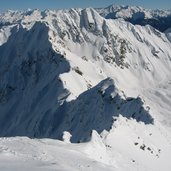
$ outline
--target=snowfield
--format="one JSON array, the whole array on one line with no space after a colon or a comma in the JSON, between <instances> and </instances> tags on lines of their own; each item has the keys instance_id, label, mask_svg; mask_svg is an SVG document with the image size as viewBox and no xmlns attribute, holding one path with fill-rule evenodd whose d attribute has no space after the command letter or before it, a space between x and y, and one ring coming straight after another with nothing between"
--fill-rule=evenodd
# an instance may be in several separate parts
<instances>
[{"instance_id":1,"label":"snowfield","mask_svg":"<svg viewBox=\"0 0 171 171\"><path fill-rule=\"evenodd\" d=\"M33 170L37 171L41 170L76 171L88 170L93 171L167 171L171 170L171 41L171 11L149 10L138 7L112 6L105 8L92 9L94 8L59 10L44 10L8 11L0 15L0 170L7 171Z\"/></svg>"},{"instance_id":2,"label":"snowfield","mask_svg":"<svg viewBox=\"0 0 171 171\"><path fill-rule=\"evenodd\" d=\"M37 171L42 170L50 171L53 170L92 170L104 171L117 170L121 171L126 170L134 171L141 170L153 170L157 171L164 170L168 171L171 167L169 160L171 156L170 152L171 150L171 145L169 141L169 137L163 132L165 130L158 130L152 126L148 126L146 130L144 124L139 125L133 120L130 121L120 116L118 120L109 132L104 131L101 136L95 131L92 132L92 137L90 141L86 143L78 143L78 144L49 139L30 139L26 137L4 138L0 138L0 169L4 171L33 170Z\"/></svg>"}]
</instances>

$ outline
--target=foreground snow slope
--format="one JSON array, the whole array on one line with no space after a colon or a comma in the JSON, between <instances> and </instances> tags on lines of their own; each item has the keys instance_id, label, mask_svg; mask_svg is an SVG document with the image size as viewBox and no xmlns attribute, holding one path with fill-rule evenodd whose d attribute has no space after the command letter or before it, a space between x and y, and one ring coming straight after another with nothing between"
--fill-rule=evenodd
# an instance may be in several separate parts
<instances>
[{"instance_id":1,"label":"foreground snow slope","mask_svg":"<svg viewBox=\"0 0 171 171\"><path fill-rule=\"evenodd\" d=\"M0 169L4 171L9 171L32 170L36 171L43 170L49 171L54 170L78 171L82 170L84 171L88 170L107 171L126 171L124 170L135 171L140 170L145 171L149 171L153 170L158 171L163 170L165 171L170 170L171 166L169 160L171 156L170 152L171 150L171 146L166 137L161 130L157 129L153 126L148 126L147 130L143 124L137 125L136 121L132 120L133 121L126 120L122 117L119 117L118 121L114 125L109 133L103 132L102 138L94 131L93 131L91 140L86 143L74 144L66 143L61 141L49 139L30 139L25 137L5 138L0 138Z\"/></svg>"},{"instance_id":2,"label":"foreground snow slope","mask_svg":"<svg viewBox=\"0 0 171 171\"><path fill-rule=\"evenodd\" d=\"M85 9L53 10L47 10L42 12L38 10L18 11L8 11L0 16L0 118L0 137L6 137L25 136L38 139L20 138L0 138L1 149L0 168L7 170L20 168L26 169L28 165L30 169L39 170L114 170L171 170L169 159L171 155L171 93L171 58L170 25L162 25L163 30L149 25L132 25L137 24L125 18L125 12L129 12L130 17L141 17L142 13L148 18L153 19L164 17L169 19L170 11L152 11L143 9L139 7L116 7L112 6L104 9L97 9L89 8ZM65 143L58 141L44 138L62 139L63 131ZM79 144L66 144L70 142L83 142ZM113 18L109 17L117 11L117 15ZM11 162L10 166L4 164Z\"/></svg>"}]
</instances>

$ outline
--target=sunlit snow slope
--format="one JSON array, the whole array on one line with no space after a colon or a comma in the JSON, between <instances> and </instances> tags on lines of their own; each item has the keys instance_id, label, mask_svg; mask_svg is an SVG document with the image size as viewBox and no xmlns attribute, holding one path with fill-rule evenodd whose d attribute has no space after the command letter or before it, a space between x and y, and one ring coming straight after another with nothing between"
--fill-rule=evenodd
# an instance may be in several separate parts
<instances>
[{"instance_id":1,"label":"sunlit snow slope","mask_svg":"<svg viewBox=\"0 0 171 171\"><path fill-rule=\"evenodd\" d=\"M17 11L8 11L0 15L0 137L0 170L17 170L17 168L35 170L128 170L167 171L171 169L171 164L169 160L171 156L171 65L171 35L170 26L171 11L158 11L146 10L140 7L110 6L102 9L85 8L87 9L51 10L42 11L37 10ZM75 144L67 143L71 141ZM63 139L64 142L58 141Z\"/></svg>"}]
</instances>

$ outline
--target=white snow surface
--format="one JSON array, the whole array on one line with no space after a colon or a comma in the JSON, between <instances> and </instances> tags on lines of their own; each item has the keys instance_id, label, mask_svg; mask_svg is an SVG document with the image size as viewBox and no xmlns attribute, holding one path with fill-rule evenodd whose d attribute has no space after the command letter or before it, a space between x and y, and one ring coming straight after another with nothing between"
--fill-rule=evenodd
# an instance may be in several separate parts
<instances>
[{"instance_id":1,"label":"white snow surface","mask_svg":"<svg viewBox=\"0 0 171 171\"><path fill-rule=\"evenodd\" d=\"M140 7L116 7L112 6L105 9L95 9L91 8L83 9L53 10L47 10L42 12L38 10L16 11L8 11L0 15L0 137L0 171L40 170L77 171L85 170L98 171L167 171L171 170L171 43L170 28L165 32L161 32L149 25L144 26L134 25L122 19L125 15L145 11ZM171 11L155 11L145 10L146 18L151 18L157 15L162 16L169 16ZM105 17L109 12L118 11L118 19L109 19Z\"/></svg>"}]
</instances>

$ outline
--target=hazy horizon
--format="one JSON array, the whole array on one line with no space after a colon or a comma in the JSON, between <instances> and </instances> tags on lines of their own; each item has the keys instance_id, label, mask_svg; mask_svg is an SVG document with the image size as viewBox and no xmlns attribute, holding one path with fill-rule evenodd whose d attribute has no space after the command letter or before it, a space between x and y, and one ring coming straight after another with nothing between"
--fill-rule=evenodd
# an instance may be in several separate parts
<instances>
[{"instance_id":1,"label":"hazy horizon","mask_svg":"<svg viewBox=\"0 0 171 171\"><path fill-rule=\"evenodd\" d=\"M145 8L152 9L164 9L168 10L171 9L171 1L169 0L162 0L164 1L159 0L153 1L155 0L150 1L150 2L146 0L142 1L126 0L105 0L107 1L99 0L88 0L84 1L74 0L50 0L52 1L46 0L33 0L22 2L24 1L18 0L1 0L0 5L0 12L3 12L7 10L25 10L29 8L32 9L38 9L42 10L49 9L60 9L75 8L98 7L106 7L113 4L115 5L136 6L141 6Z\"/></svg>"}]
</instances>

